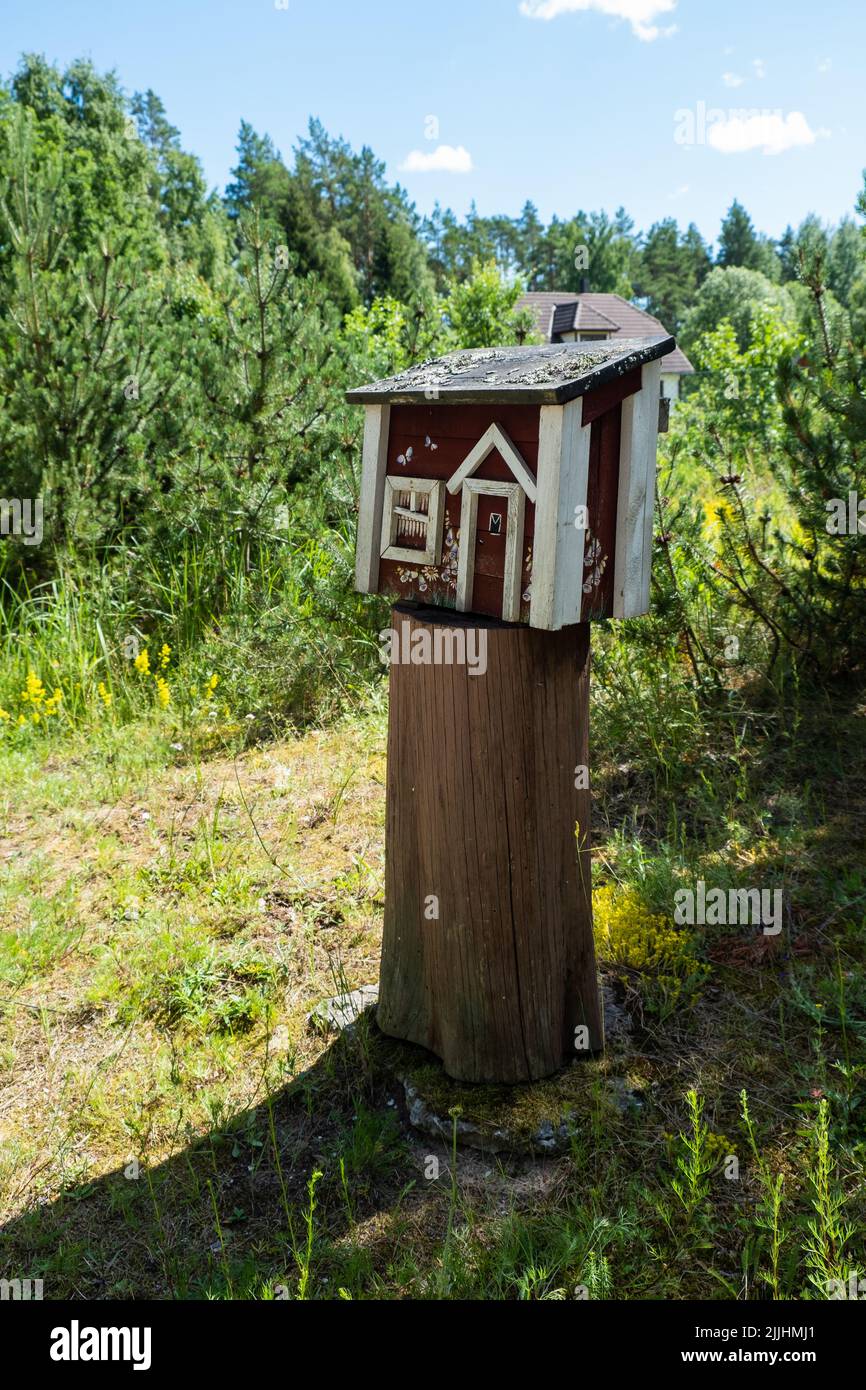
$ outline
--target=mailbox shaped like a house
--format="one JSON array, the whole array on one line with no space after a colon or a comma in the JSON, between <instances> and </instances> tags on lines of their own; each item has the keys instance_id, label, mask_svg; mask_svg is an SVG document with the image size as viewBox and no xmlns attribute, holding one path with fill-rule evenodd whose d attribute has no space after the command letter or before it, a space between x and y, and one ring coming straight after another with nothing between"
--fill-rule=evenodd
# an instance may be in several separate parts
<instances>
[{"instance_id":1,"label":"mailbox shaped like a house","mask_svg":"<svg viewBox=\"0 0 866 1390\"><path fill-rule=\"evenodd\" d=\"M349 392L346 399L366 407L356 566L356 589L486 616L549 631L596 619L633 617L648 612L661 360L675 345L671 337L646 342L586 343L461 351L412 368L396 376Z\"/></svg>"}]
</instances>

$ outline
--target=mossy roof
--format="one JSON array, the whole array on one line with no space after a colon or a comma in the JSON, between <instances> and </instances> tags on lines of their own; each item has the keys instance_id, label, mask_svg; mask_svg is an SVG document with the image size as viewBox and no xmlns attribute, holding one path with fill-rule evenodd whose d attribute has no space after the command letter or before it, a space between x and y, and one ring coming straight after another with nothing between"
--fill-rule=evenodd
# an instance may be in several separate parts
<instances>
[{"instance_id":1,"label":"mossy roof","mask_svg":"<svg viewBox=\"0 0 866 1390\"><path fill-rule=\"evenodd\" d=\"M497 401L530 404L561 404L597 389L643 364L668 354L675 346L675 340L667 335L654 340L556 344L464 350L421 363L391 377L346 392L348 402L366 404L467 404Z\"/></svg>"}]
</instances>

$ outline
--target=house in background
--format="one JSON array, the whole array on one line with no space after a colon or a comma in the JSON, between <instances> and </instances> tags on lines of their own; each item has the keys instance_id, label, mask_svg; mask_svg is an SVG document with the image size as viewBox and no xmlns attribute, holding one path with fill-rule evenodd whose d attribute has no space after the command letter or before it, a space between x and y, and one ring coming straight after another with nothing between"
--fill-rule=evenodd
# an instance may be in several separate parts
<instances>
[{"instance_id":1,"label":"house in background","mask_svg":"<svg viewBox=\"0 0 866 1390\"><path fill-rule=\"evenodd\" d=\"M535 318L538 332L550 343L577 342L597 342L619 338L633 341L649 341L666 335L667 331L658 320L617 294L581 292L528 292L517 301L516 309L530 309ZM662 396L672 401L679 399L681 377L693 373L694 369L686 356L678 347L663 358L660 391Z\"/></svg>"}]
</instances>

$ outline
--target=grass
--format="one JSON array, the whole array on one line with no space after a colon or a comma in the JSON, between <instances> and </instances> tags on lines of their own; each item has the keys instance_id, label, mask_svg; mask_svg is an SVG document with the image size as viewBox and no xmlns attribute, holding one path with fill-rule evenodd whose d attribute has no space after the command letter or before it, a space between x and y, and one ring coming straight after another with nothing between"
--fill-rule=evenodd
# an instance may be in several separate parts
<instances>
[{"instance_id":1,"label":"grass","mask_svg":"<svg viewBox=\"0 0 866 1390\"><path fill-rule=\"evenodd\" d=\"M0 732L8 743L28 745L36 732L47 741L55 732L87 734L90 747L110 747L119 727L158 723L168 740L201 757L356 707L359 694L380 671L375 636L384 607L347 597L347 578L353 567L352 542L343 532L320 525L311 532L298 524L244 557L228 531L200 534L160 562L148 550L122 546L110 559L86 555L58 557L55 578L40 583L17 575L14 585L4 572L5 553L0 547Z\"/></svg>"},{"instance_id":2,"label":"grass","mask_svg":"<svg viewBox=\"0 0 866 1390\"><path fill-rule=\"evenodd\" d=\"M376 979L382 906L385 716L380 704L273 743L203 755L176 741L155 709L130 724L5 742L0 818L0 1060L6 1093L0 1126L1 1267L4 1277L43 1278L49 1297L636 1299L816 1297L863 1262L866 1050L862 839L864 711L855 699L835 714L835 748L815 739L804 710L799 745L754 744L746 778L719 743L712 795L700 802L692 783L714 748L696 744L689 773L599 756L594 857L605 980L633 1029L621 1045L534 1088L463 1087L449 1080L429 1055L382 1039L368 1015L339 1038L310 1027L306 1016L321 998ZM676 937L669 926L673 887L698 874L744 883L757 866L784 882L790 917L776 942L739 927ZM452 1142L459 1121L523 1132L568 1115L569 1151L550 1157L465 1148ZM408 1125L401 1076L410 1079L450 1128L433 1140ZM666 982L682 977L685 959L691 984L678 995ZM600 745L615 735L600 713Z\"/></svg>"}]
</instances>

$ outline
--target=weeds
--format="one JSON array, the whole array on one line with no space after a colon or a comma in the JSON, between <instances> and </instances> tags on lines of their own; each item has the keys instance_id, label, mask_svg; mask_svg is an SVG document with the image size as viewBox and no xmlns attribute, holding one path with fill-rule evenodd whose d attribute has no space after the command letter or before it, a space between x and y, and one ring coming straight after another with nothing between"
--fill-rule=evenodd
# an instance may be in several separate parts
<instances>
[{"instance_id":1,"label":"weeds","mask_svg":"<svg viewBox=\"0 0 866 1390\"><path fill-rule=\"evenodd\" d=\"M815 1120L810 1133L813 1146L813 1158L808 1175L812 1213L806 1224L807 1236L803 1246L805 1265L810 1286L820 1298L828 1298L835 1281L846 1282L848 1270L844 1260L846 1250L854 1235L853 1228L843 1220L845 1199L839 1188L830 1148L829 1109L827 1101L823 1099L818 1104Z\"/></svg>"},{"instance_id":2,"label":"weeds","mask_svg":"<svg viewBox=\"0 0 866 1390\"><path fill-rule=\"evenodd\" d=\"M770 1268L759 1272L759 1278L769 1286L774 1300L784 1297L780 1280L780 1258L782 1250L790 1233L782 1221L784 1178L782 1173L772 1174L760 1153L753 1124L749 1110L747 1093L744 1089L740 1093L742 1119L748 1141L758 1171L762 1197L756 1219L757 1226L768 1236L770 1244L769 1252Z\"/></svg>"},{"instance_id":3,"label":"weeds","mask_svg":"<svg viewBox=\"0 0 866 1390\"><path fill-rule=\"evenodd\" d=\"M308 1202L304 1215L304 1224L306 1232L306 1240L302 1250L294 1252L299 1271L299 1277L297 1298L302 1301L307 1299L311 1271L314 1236L314 1217L317 1206L316 1195L316 1188L323 1175L321 1171L317 1170L312 1173L307 1185Z\"/></svg>"},{"instance_id":4,"label":"weeds","mask_svg":"<svg viewBox=\"0 0 866 1390\"><path fill-rule=\"evenodd\" d=\"M708 1144L709 1129L703 1119L705 1099L691 1088L685 1096L690 1122L690 1132L679 1135L680 1145L685 1152L676 1157L676 1167L679 1177L672 1179L672 1189L684 1209L688 1226L690 1226L709 1195L709 1178L716 1165L715 1160L710 1156Z\"/></svg>"}]
</instances>

